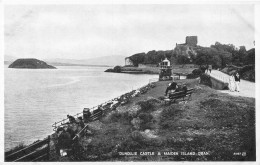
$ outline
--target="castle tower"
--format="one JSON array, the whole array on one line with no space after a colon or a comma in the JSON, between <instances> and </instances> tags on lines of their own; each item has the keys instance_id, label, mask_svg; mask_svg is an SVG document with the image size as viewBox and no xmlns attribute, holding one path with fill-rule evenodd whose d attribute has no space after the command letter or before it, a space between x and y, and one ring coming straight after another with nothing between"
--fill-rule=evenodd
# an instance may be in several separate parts
<instances>
[{"instance_id":1,"label":"castle tower","mask_svg":"<svg viewBox=\"0 0 260 165\"><path fill-rule=\"evenodd\" d=\"M197 45L198 40L197 36L186 36L186 43L187 45L196 47Z\"/></svg>"}]
</instances>

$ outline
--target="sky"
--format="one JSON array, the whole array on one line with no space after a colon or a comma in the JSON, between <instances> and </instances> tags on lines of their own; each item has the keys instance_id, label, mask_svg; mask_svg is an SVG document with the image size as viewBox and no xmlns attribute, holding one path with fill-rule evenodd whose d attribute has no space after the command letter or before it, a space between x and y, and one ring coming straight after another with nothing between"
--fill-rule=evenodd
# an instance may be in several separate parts
<instances>
[{"instance_id":1,"label":"sky","mask_svg":"<svg viewBox=\"0 0 260 165\"><path fill-rule=\"evenodd\" d=\"M97 57L114 55L127 56L142 52L147 52L151 50L169 50L174 49L176 43L185 43L185 36L198 36L198 45L205 46L209 46L213 44L217 41L224 44L232 44L238 47L244 45L248 50L254 47L254 37L255 33L254 16L254 6L245 4L241 5L182 5L172 4L168 5L164 4L158 5L140 5L136 4L126 5L94 5L86 4L84 5L6 5L4 13L4 37L5 55L21 58L34 58L47 59L54 58L77 59L85 59Z\"/></svg>"}]
</instances>

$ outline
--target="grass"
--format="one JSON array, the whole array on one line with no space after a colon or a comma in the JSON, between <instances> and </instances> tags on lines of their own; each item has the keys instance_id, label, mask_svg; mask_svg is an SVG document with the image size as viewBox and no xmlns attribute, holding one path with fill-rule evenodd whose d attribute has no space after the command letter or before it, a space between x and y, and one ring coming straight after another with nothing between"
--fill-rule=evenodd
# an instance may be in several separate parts
<instances>
[{"instance_id":1,"label":"grass","mask_svg":"<svg viewBox=\"0 0 260 165\"><path fill-rule=\"evenodd\" d=\"M104 161L165 161L171 160L176 161L186 160L195 161L203 161L207 160L214 161L230 161L245 160L250 161L255 160L255 98L235 97L226 94L220 93L215 90L208 87L209 86L194 84L195 80L180 80L186 82L189 88L194 88L194 93L191 100L184 104L177 104L166 105L157 98L164 94L165 88L169 82L158 82L155 88L153 88L145 94L131 100L130 104L123 107L126 111L119 111L111 112L103 121L103 126L101 130L97 131L88 147L86 157L86 161L94 154L95 160ZM187 156L183 155L175 156L119 156L117 152L137 152L144 151L163 152L167 151L188 152L198 152L200 151L209 152L209 155L199 156ZM155 132L156 137L151 139L146 132L147 129ZM246 152L246 156L237 156L233 154L235 152ZM138 105L140 108L133 112L130 110L133 105ZM133 119L137 120L140 127L136 127L133 123Z\"/></svg>"}]
</instances>

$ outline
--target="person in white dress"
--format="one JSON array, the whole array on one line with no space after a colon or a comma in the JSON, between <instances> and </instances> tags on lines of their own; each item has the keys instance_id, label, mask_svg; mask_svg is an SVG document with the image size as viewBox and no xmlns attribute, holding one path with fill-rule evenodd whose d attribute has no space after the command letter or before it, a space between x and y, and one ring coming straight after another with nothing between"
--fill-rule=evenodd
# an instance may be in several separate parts
<instances>
[{"instance_id":1,"label":"person in white dress","mask_svg":"<svg viewBox=\"0 0 260 165\"><path fill-rule=\"evenodd\" d=\"M229 89L231 92L235 91L235 79L233 73L229 78Z\"/></svg>"}]
</instances>

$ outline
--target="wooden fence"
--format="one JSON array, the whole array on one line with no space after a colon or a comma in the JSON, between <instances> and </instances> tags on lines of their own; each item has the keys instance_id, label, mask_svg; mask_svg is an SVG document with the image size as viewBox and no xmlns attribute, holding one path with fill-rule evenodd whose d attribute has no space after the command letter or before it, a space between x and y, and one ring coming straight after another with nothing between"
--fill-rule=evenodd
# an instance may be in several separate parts
<instances>
[{"instance_id":1,"label":"wooden fence","mask_svg":"<svg viewBox=\"0 0 260 165\"><path fill-rule=\"evenodd\" d=\"M40 141L32 144L27 147L11 153L7 152L5 154L5 161L10 162L26 162L43 161L47 161L49 160L50 142L50 136L49 136L43 140Z\"/></svg>"},{"instance_id":2,"label":"wooden fence","mask_svg":"<svg viewBox=\"0 0 260 165\"><path fill-rule=\"evenodd\" d=\"M67 117L66 119L62 119L61 121L56 122L52 125L53 129L53 131L56 131L57 127L61 126L67 123L68 121L69 123L69 119ZM118 97L117 97L108 101L97 106L95 106L91 108L89 108L89 110L93 110L98 108L100 105L102 108L103 104L104 106L111 103L118 98L122 97L120 96ZM142 88L147 87L145 86L150 85L155 82L159 81L159 79L157 78L152 78L154 79L149 79L149 83L148 84L141 87L135 90L140 90ZM78 113L75 115L72 116L76 118L82 116L83 116L83 111L79 113ZM91 118L96 118L100 117L100 114L92 114Z\"/></svg>"},{"instance_id":3,"label":"wooden fence","mask_svg":"<svg viewBox=\"0 0 260 165\"><path fill-rule=\"evenodd\" d=\"M27 147L11 153L6 151L5 156L5 161L8 162L28 162L45 161L49 161L50 145L50 136L49 136L43 140L40 141L32 144ZM93 112L90 117L90 121L92 121L99 120L102 116L103 115L103 111L93 111ZM68 118L67 118L57 122L56 122L52 125L54 128L54 132L58 126L64 125L68 122ZM88 126L87 124L73 139L74 140L75 140L83 135ZM118 98L113 99L94 107L90 108L90 110L93 110L99 107L99 106L106 105L111 103ZM154 82L158 81L158 79L150 79L149 81L149 85ZM76 117L83 116L83 112L82 112L75 115L73 116ZM138 89L140 89L145 87L148 85L146 85Z\"/></svg>"}]
</instances>

